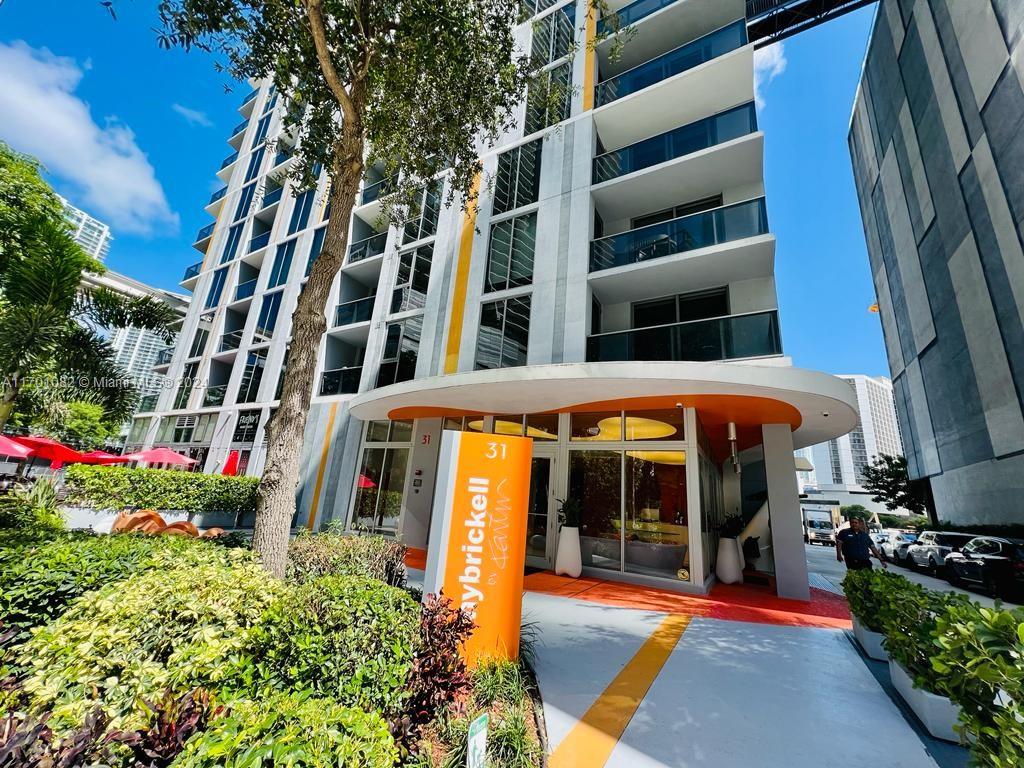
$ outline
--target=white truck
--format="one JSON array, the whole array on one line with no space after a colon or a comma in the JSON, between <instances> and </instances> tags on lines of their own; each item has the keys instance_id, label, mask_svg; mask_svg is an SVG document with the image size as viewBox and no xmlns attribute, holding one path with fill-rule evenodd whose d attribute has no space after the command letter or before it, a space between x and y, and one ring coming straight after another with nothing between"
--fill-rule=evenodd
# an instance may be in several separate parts
<instances>
[{"instance_id":1,"label":"white truck","mask_svg":"<svg viewBox=\"0 0 1024 768\"><path fill-rule=\"evenodd\" d=\"M803 505L802 510L805 542L811 544L818 544L830 546L835 546L835 532L831 507L810 505Z\"/></svg>"}]
</instances>

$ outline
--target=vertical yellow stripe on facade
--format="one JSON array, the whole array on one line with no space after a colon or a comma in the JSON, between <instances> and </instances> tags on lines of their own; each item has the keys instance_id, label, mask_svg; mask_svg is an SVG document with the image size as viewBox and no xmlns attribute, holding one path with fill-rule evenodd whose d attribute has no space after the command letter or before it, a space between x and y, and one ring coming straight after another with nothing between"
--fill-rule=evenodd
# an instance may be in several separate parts
<instances>
[{"instance_id":1,"label":"vertical yellow stripe on facade","mask_svg":"<svg viewBox=\"0 0 1024 768\"><path fill-rule=\"evenodd\" d=\"M470 196L475 201L468 205L464 215L460 236L447 339L444 362L444 374L452 374L458 371L459 353L464 322L466 298L477 215L477 207L475 199L479 192L481 178L479 172L473 181Z\"/></svg>"},{"instance_id":2,"label":"vertical yellow stripe on facade","mask_svg":"<svg viewBox=\"0 0 1024 768\"><path fill-rule=\"evenodd\" d=\"M594 100L596 65L596 53L595 46L597 34L597 17L594 2L589 2L585 27L585 67L583 85L583 111L593 110Z\"/></svg>"},{"instance_id":3,"label":"vertical yellow stripe on facade","mask_svg":"<svg viewBox=\"0 0 1024 768\"><path fill-rule=\"evenodd\" d=\"M330 403L327 424L322 444L321 453L314 489L314 494L310 507L310 511L307 523L307 529L313 530L319 506L324 477L332 438L338 403Z\"/></svg>"},{"instance_id":4,"label":"vertical yellow stripe on facade","mask_svg":"<svg viewBox=\"0 0 1024 768\"><path fill-rule=\"evenodd\" d=\"M606 764L625 729L690 622L690 615L668 615L551 754L549 768L600 768Z\"/></svg>"}]
</instances>

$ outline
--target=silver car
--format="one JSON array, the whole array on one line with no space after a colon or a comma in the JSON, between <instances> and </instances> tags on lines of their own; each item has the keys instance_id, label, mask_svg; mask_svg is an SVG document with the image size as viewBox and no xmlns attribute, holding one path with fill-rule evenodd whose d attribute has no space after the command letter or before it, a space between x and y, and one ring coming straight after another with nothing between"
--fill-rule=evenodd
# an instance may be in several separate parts
<instances>
[{"instance_id":1,"label":"silver car","mask_svg":"<svg viewBox=\"0 0 1024 768\"><path fill-rule=\"evenodd\" d=\"M887 559L898 564L905 564L907 557L907 551L910 545L914 543L918 538L916 533L911 533L903 531L891 530L886 532L886 539L880 543L880 549Z\"/></svg>"}]
</instances>

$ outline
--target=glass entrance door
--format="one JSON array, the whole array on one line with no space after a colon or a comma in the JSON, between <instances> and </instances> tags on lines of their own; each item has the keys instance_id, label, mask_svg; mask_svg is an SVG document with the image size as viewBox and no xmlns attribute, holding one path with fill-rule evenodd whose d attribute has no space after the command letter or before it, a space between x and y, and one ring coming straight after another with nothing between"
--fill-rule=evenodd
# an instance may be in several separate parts
<instances>
[{"instance_id":1,"label":"glass entrance door","mask_svg":"<svg viewBox=\"0 0 1024 768\"><path fill-rule=\"evenodd\" d=\"M554 552L557 527L554 493L554 456L534 456L532 460L530 492L528 508L526 554L526 565L545 569L553 567Z\"/></svg>"}]
</instances>

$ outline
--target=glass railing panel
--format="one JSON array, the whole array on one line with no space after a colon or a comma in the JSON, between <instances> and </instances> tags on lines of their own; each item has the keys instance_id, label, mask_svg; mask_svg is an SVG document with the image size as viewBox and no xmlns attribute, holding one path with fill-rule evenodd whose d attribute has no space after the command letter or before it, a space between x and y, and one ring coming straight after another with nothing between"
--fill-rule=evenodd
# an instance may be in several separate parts
<instances>
[{"instance_id":1,"label":"glass railing panel","mask_svg":"<svg viewBox=\"0 0 1024 768\"><path fill-rule=\"evenodd\" d=\"M777 312L773 311L722 317L591 336L587 341L587 362L628 361L694 361L698 362L776 356L782 353Z\"/></svg>"},{"instance_id":2,"label":"glass railing panel","mask_svg":"<svg viewBox=\"0 0 1024 768\"><path fill-rule=\"evenodd\" d=\"M382 254L385 249L387 237L387 232L382 232L351 244L348 250L348 262L353 263Z\"/></svg>"},{"instance_id":3,"label":"glass railing panel","mask_svg":"<svg viewBox=\"0 0 1024 768\"><path fill-rule=\"evenodd\" d=\"M362 366L356 366L324 371L321 378L320 396L357 393L359 387L359 383L362 371Z\"/></svg>"},{"instance_id":4,"label":"glass railing panel","mask_svg":"<svg viewBox=\"0 0 1024 768\"><path fill-rule=\"evenodd\" d=\"M644 140L615 151L605 153L594 159L593 183L599 183L700 151L757 131L756 112L753 104L747 104L728 111Z\"/></svg>"},{"instance_id":5,"label":"glass railing panel","mask_svg":"<svg viewBox=\"0 0 1024 768\"><path fill-rule=\"evenodd\" d=\"M227 385L208 386L205 390L202 404L204 407L213 407L222 405L224 401L227 389Z\"/></svg>"},{"instance_id":6,"label":"glass railing panel","mask_svg":"<svg viewBox=\"0 0 1024 768\"><path fill-rule=\"evenodd\" d=\"M257 88L248 94L244 99L241 104L242 107L250 102L258 95L259 91Z\"/></svg>"},{"instance_id":7,"label":"glass railing panel","mask_svg":"<svg viewBox=\"0 0 1024 768\"><path fill-rule=\"evenodd\" d=\"M224 333L221 337L217 351L222 352L238 349L241 343L243 332L242 330L237 330Z\"/></svg>"},{"instance_id":8,"label":"glass railing panel","mask_svg":"<svg viewBox=\"0 0 1024 768\"><path fill-rule=\"evenodd\" d=\"M282 149L277 152L274 161L274 167L278 166L288 160L291 156L291 152L286 149Z\"/></svg>"},{"instance_id":9,"label":"glass railing panel","mask_svg":"<svg viewBox=\"0 0 1024 768\"><path fill-rule=\"evenodd\" d=\"M280 201L283 193L283 187L278 188L265 194L262 201L261 208L266 208Z\"/></svg>"},{"instance_id":10,"label":"glass railing panel","mask_svg":"<svg viewBox=\"0 0 1024 768\"><path fill-rule=\"evenodd\" d=\"M386 177L375 182L364 186L360 196L360 204L366 204L376 200L391 190L394 181L394 177Z\"/></svg>"},{"instance_id":11,"label":"glass railing panel","mask_svg":"<svg viewBox=\"0 0 1024 768\"><path fill-rule=\"evenodd\" d=\"M248 120L243 120L232 129L231 133L231 137L233 137L244 131L248 124Z\"/></svg>"},{"instance_id":12,"label":"glass railing panel","mask_svg":"<svg viewBox=\"0 0 1024 768\"><path fill-rule=\"evenodd\" d=\"M198 231L194 242L199 242L211 236L214 230L216 222L213 222L203 227Z\"/></svg>"},{"instance_id":13,"label":"glass railing panel","mask_svg":"<svg viewBox=\"0 0 1024 768\"><path fill-rule=\"evenodd\" d=\"M747 42L745 22L738 21L629 70L597 85L595 96L597 106L601 106L655 84L743 46Z\"/></svg>"},{"instance_id":14,"label":"glass railing panel","mask_svg":"<svg viewBox=\"0 0 1024 768\"><path fill-rule=\"evenodd\" d=\"M158 395L150 394L151 395L146 395L140 398L138 412L151 412L156 409L158 401Z\"/></svg>"},{"instance_id":15,"label":"glass railing panel","mask_svg":"<svg viewBox=\"0 0 1024 768\"><path fill-rule=\"evenodd\" d=\"M270 231L266 232L251 238L248 251L251 253L265 247L269 243L270 237Z\"/></svg>"},{"instance_id":16,"label":"glass railing panel","mask_svg":"<svg viewBox=\"0 0 1024 768\"><path fill-rule=\"evenodd\" d=\"M199 261L186 268L183 275L182 282L198 275L202 269L203 261Z\"/></svg>"},{"instance_id":17,"label":"glass railing panel","mask_svg":"<svg viewBox=\"0 0 1024 768\"><path fill-rule=\"evenodd\" d=\"M174 349L165 349L158 352L155 359L155 365L160 366L169 364L173 357Z\"/></svg>"},{"instance_id":18,"label":"glass railing panel","mask_svg":"<svg viewBox=\"0 0 1024 768\"><path fill-rule=\"evenodd\" d=\"M698 213L596 240L591 243L590 272L638 263L704 247L768 233L767 217L764 198L757 199Z\"/></svg>"},{"instance_id":19,"label":"glass railing panel","mask_svg":"<svg viewBox=\"0 0 1024 768\"><path fill-rule=\"evenodd\" d=\"M598 35L608 35L620 30L661 9L678 1L679 0L639 0L623 8L617 12L598 21Z\"/></svg>"},{"instance_id":20,"label":"glass railing panel","mask_svg":"<svg viewBox=\"0 0 1024 768\"><path fill-rule=\"evenodd\" d=\"M211 195L210 199L208 204L211 204L219 200L224 198L229 188L225 185Z\"/></svg>"},{"instance_id":21,"label":"glass railing panel","mask_svg":"<svg viewBox=\"0 0 1024 768\"><path fill-rule=\"evenodd\" d=\"M364 298L339 304L336 308L334 327L338 327L363 322L368 322L371 318L374 302L374 296Z\"/></svg>"},{"instance_id":22,"label":"glass railing panel","mask_svg":"<svg viewBox=\"0 0 1024 768\"><path fill-rule=\"evenodd\" d=\"M224 159L220 168L223 169L227 167L233 163L237 160L239 156L239 152L235 152L230 155Z\"/></svg>"},{"instance_id":23,"label":"glass railing panel","mask_svg":"<svg viewBox=\"0 0 1024 768\"><path fill-rule=\"evenodd\" d=\"M256 289L257 279L255 278L238 284L235 291L235 301L237 301L252 297L254 294Z\"/></svg>"}]
</instances>

